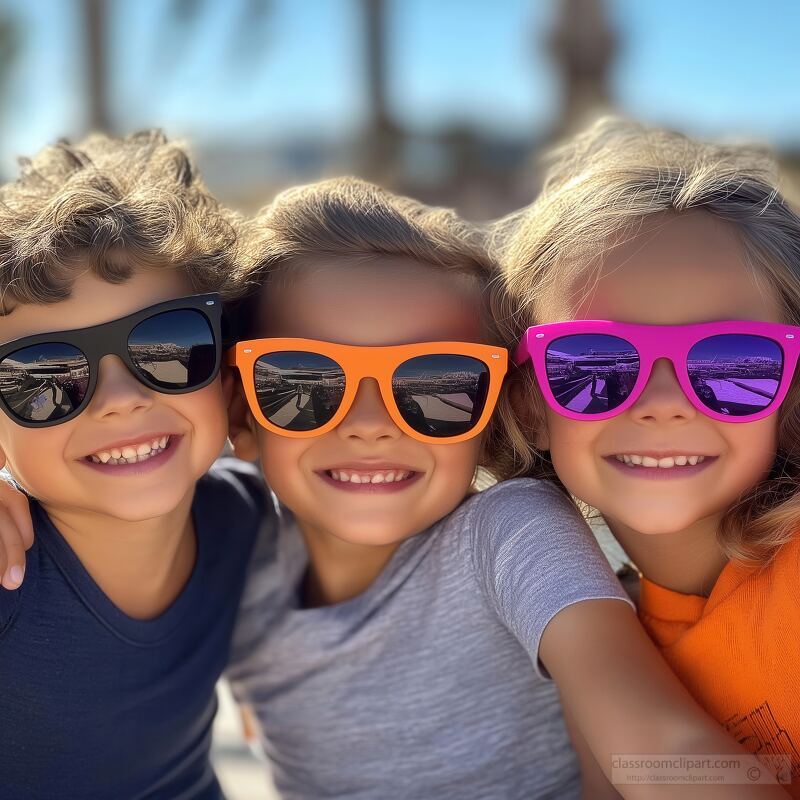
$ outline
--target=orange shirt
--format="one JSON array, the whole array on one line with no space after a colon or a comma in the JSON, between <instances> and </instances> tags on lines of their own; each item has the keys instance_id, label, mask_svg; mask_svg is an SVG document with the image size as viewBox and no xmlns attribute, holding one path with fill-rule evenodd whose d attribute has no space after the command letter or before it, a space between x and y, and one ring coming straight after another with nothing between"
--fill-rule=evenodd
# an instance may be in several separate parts
<instances>
[{"instance_id":1,"label":"orange shirt","mask_svg":"<svg viewBox=\"0 0 800 800\"><path fill-rule=\"evenodd\" d=\"M792 785L788 788L792 797L800 798L800 535L780 549L772 562L756 569L733 561L726 565L708 598L677 593L642 578L639 613L642 623L672 668L697 701L751 752L758 754L788 754L792 760Z\"/></svg>"}]
</instances>

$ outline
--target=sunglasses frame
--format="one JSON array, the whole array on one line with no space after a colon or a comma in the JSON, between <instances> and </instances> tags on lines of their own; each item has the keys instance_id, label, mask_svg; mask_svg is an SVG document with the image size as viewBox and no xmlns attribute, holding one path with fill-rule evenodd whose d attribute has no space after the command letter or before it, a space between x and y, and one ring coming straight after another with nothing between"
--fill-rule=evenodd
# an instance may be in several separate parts
<instances>
[{"instance_id":1,"label":"sunglasses frame","mask_svg":"<svg viewBox=\"0 0 800 800\"><path fill-rule=\"evenodd\" d=\"M693 407L712 419L733 423L753 422L765 418L776 411L785 398L792 382L800 352L800 327L777 323L756 321L724 321L672 326L640 325L603 320L578 320L531 326L523 335L513 355L514 364L521 365L530 360L542 394L549 406L560 415L573 420L594 421L609 419L626 411L638 400L648 382L654 363L663 357L671 362L681 388ZM775 395L768 405L753 414L738 416L721 414L705 406L695 392L690 381L687 365L688 354L693 346L705 339L724 334L752 335L767 339L778 345L783 355L782 375ZM628 397L613 410L595 414L572 411L560 405L551 390L546 369L546 355L548 347L557 339L579 334L600 334L625 339L639 355L639 373Z\"/></svg>"},{"instance_id":2,"label":"sunglasses frame","mask_svg":"<svg viewBox=\"0 0 800 800\"><path fill-rule=\"evenodd\" d=\"M293 438L309 438L322 435L332 430L344 419L351 408L362 379L373 378L378 382L383 403L396 426L404 433L424 443L449 444L465 441L478 435L487 425L495 407L503 380L508 368L508 353L505 348L482 344L462 342L432 342L387 346L367 346L347 345L301 338L267 338L239 342L227 352L227 363L239 369L249 407L255 419L262 427L276 434ZM476 424L467 432L453 436L439 437L428 436L417 431L404 420L394 399L392 388L392 376L399 365L415 357L442 354L466 356L479 360L487 367L489 378L485 406ZM260 408L255 389L255 364L258 359L269 354L284 351L297 351L319 354L334 360L345 373L345 390L339 407L329 421L318 428L306 431L290 431L271 423Z\"/></svg>"},{"instance_id":3,"label":"sunglasses frame","mask_svg":"<svg viewBox=\"0 0 800 800\"><path fill-rule=\"evenodd\" d=\"M43 428L67 422L81 413L91 401L97 384L100 360L107 355L117 355L134 376L146 387L161 394L183 394L196 391L209 385L218 375L221 362L222 338L222 311L220 294L206 293L165 301L137 311L124 317L89 327L41 333L13 340L0 345L0 364L7 357L20 350L40 344L66 344L78 348L86 358L89 371L89 381L84 398L74 410L55 420L30 421L16 415L8 405L4 396L0 393L0 408L16 423L24 427ZM200 312L207 319L214 339L215 351L215 363L210 377L200 384L184 389L169 389L152 384L145 379L133 362L128 351L128 337L139 324L162 313L176 310L192 310Z\"/></svg>"}]
</instances>

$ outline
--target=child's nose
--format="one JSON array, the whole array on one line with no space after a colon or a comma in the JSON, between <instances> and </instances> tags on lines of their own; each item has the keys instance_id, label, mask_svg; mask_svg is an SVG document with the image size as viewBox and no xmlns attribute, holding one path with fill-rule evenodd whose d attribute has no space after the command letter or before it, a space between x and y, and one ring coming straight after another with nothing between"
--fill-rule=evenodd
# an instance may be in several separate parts
<instances>
[{"instance_id":1,"label":"child's nose","mask_svg":"<svg viewBox=\"0 0 800 800\"><path fill-rule=\"evenodd\" d=\"M338 433L345 438L353 438L368 441L377 441L383 439L395 439L402 435L390 416L383 401L377 381L370 378L361 381L352 405L343 421L337 428Z\"/></svg>"},{"instance_id":2,"label":"child's nose","mask_svg":"<svg viewBox=\"0 0 800 800\"><path fill-rule=\"evenodd\" d=\"M663 422L687 420L692 418L698 413L685 394L679 383L671 362L666 359L660 359L655 362L643 392L629 411L640 422Z\"/></svg>"},{"instance_id":3,"label":"child's nose","mask_svg":"<svg viewBox=\"0 0 800 800\"><path fill-rule=\"evenodd\" d=\"M153 393L138 380L118 356L106 356L101 359L96 389L87 410L96 418L105 418L147 409L153 405Z\"/></svg>"}]
</instances>

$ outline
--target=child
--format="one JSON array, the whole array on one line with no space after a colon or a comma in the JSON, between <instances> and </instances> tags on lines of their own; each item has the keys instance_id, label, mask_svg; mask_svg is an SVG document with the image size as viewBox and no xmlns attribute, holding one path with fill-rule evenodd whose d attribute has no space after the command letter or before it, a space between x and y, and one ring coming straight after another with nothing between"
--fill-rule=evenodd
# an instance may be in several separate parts
<instances>
[{"instance_id":1,"label":"child","mask_svg":"<svg viewBox=\"0 0 800 800\"><path fill-rule=\"evenodd\" d=\"M231 430L239 455L261 458L264 474L283 503L281 534L262 537L254 556L230 673L238 698L255 709L279 789L288 797L576 797L580 786L549 671L592 751L610 770L612 753L738 753L734 743L697 708L650 644L595 542L566 496L546 483L512 480L465 500L478 464L497 464L497 431L486 427L506 368L482 305L490 266L463 224L448 212L431 210L358 181L345 179L284 193L259 221L261 262L252 277L265 285L240 312L249 334L271 338L241 341L231 357L241 372L247 399L233 402ZM784 796L775 786L741 786L740 798ZM690 786L660 787L658 796L695 797ZM626 796L651 796L653 788L627 785ZM729 796L718 788L703 787L702 797Z\"/></svg>"},{"instance_id":2,"label":"child","mask_svg":"<svg viewBox=\"0 0 800 800\"><path fill-rule=\"evenodd\" d=\"M642 573L639 618L695 699L750 751L771 758L773 769L793 778L792 796L800 798L800 651L798 589L800 566L800 396L795 375L800 333L800 219L778 192L771 160L752 150L699 143L676 134L606 119L563 149L540 199L519 219L502 255L508 295L496 311L508 323L505 336L521 339L517 361L531 360L538 382L513 393L533 410L527 473L550 478L599 512Z\"/></svg>"},{"instance_id":3,"label":"child","mask_svg":"<svg viewBox=\"0 0 800 800\"><path fill-rule=\"evenodd\" d=\"M217 800L222 796L208 757L217 680L225 664L246 565L259 523L269 519L252 474L244 466L205 474L222 449L227 433L226 402L218 372L221 358L220 295L235 289L236 220L221 211L200 183L184 153L155 132L118 140L97 136L76 147L64 143L44 150L25 170L20 180L0 190L0 408L0 459L29 497L35 535L22 588L0 594L0 796L4 798L187 798ZM5 575L16 586L21 575Z\"/></svg>"},{"instance_id":4,"label":"child","mask_svg":"<svg viewBox=\"0 0 800 800\"><path fill-rule=\"evenodd\" d=\"M231 358L241 372L247 402L232 410L232 438L239 456L260 459L265 478L282 503L279 540L262 540L253 562L229 674L237 698L255 710L279 790L291 798L518 798L578 796L579 780L550 673L580 732L610 774L612 753L731 752L736 745L695 707L646 638L605 560L567 496L545 481L513 480L468 497L478 463L499 470L498 429L485 426L505 370L483 302L491 267L467 228L448 212L430 209L356 180L339 180L285 192L255 223L261 234L254 280L263 287L240 312L246 334ZM696 787L626 786L626 796L698 796ZM737 796L784 796L776 787L740 786ZM703 786L701 797L731 796L720 787Z\"/></svg>"}]
</instances>

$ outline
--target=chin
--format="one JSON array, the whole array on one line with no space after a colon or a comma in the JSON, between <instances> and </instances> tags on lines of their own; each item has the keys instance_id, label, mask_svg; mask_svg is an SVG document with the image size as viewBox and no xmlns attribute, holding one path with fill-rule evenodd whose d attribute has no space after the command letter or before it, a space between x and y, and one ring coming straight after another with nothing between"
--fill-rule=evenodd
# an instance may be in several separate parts
<instances>
[{"instance_id":1,"label":"chin","mask_svg":"<svg viewBox=\"0 0 800 800\"><path fill-rule=\"evenodd\" d=\"M139 522L169 515L177 509L186 496L186 491L173 490L146 497L128 498L121 502L113 502L105 509L96 511L127 522Z\"/></svg>"},{"instance_id":2,"label":"chin","mask_svg":"<svg viewBox=\"0 0 800 800\"><path fill-rule=\"evenodd\" d=\"M383 526L379 524L360 526L355 524L340 531L332 530L331 532L336 538L354 545L375 546L386 546L398 543L413 536L417 531L410 531L406 529L399 530L393 525L387 525Z\"/></svg>"},{"instance_id":3,"label":"chin","mask_svg":"<svg viewBox=\"0 0 800 800\"><path fill-rule=\"evenodd\" d=\"M632 515L628 514L616 518L626 526L643 535L666 535L679 533L689 528L701 519L705 515L675 515L668 512L658 513L651 508L647 512L640 515Z\"/></svg>"}]
</instances>

